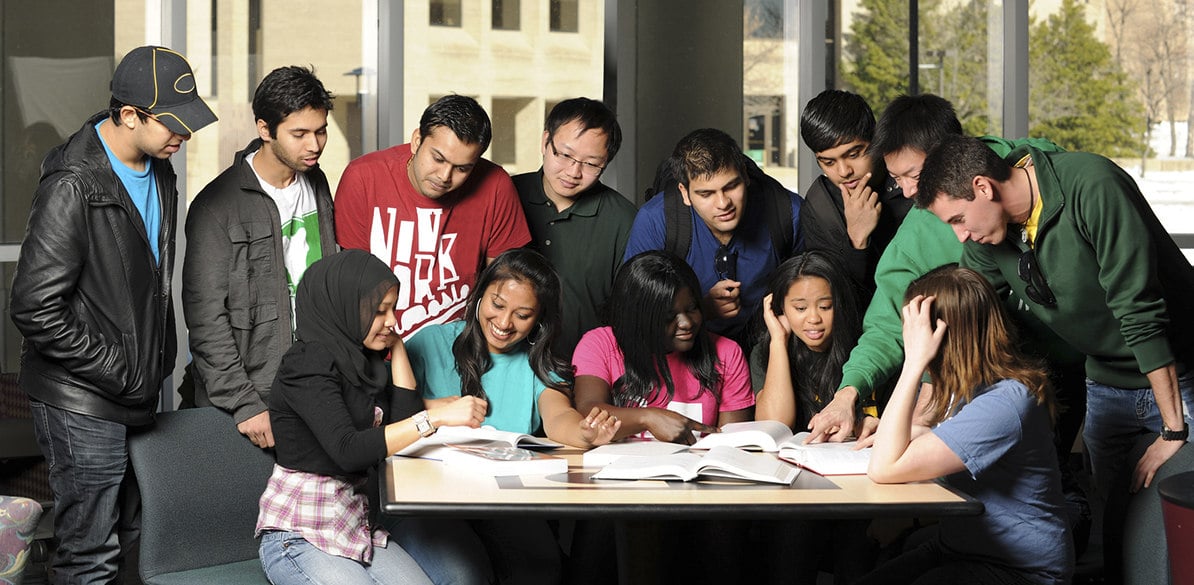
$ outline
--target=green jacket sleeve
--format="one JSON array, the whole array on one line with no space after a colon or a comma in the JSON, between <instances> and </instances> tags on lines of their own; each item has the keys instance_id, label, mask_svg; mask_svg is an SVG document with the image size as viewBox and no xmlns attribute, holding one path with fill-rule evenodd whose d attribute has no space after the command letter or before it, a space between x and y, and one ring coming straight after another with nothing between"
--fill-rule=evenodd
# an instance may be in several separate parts
<instances>
[{"instance_id":1,"label":"green jacket sleeve","mask_svg":"<svg viewBox=\"0 0 1194 585\"><path fill-rule=\"evenodd\" d=\"M841 387L853 386L863 398L871 395L875 388L897 372L903 361L901 309L907 287L915 279L935 268L946 264L958 262L962 253L962 246L949 227L927 211L915 208L910 211L880 260L875 275L876 291L864 318L864 331L843 369Z\"/></svg>"}]
</instances>

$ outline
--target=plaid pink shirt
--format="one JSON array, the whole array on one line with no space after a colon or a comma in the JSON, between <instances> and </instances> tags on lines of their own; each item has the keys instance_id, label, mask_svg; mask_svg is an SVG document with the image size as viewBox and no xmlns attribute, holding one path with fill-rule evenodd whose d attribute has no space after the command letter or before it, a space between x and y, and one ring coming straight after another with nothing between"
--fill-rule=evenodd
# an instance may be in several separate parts
<instances>
[{"instance_id":1,"label":"plaid pink shirt","mask_svg":"<svg viewBox=\"0 0 1194 585\"><path fill-rule=\"evenodd\" d=\"M388 541L388 533L379 527L371 531L368 522L368 498L360 490L366 479L351 483L339 478L297 471L276 464L266 489L259 501L260 510L256 528L257 537L266 531L278 530L298 533L315 547L327 553L356 560L366 564L372 563L373 546L385 547Z\"/></svg>"},{"instance_id":2,"label":"plaid pink shirt","mask_svg":"<svg viewBox=\"0 0 1194 585\"><path fill-rule=\"evenodd\" d=\"M352 483L339 478L294 470L275 464L267 486L259 501L259 515L256 527L256 536L271 530L296 532L320 551L370 564L372 559L374 546L383 547L387 545L389 533L380 527L370 529L368 521L368 499L362 489L368 479L362 478ZM380 424L382 411L375 407L374 427Z\"/></svg>"}]
</instances>

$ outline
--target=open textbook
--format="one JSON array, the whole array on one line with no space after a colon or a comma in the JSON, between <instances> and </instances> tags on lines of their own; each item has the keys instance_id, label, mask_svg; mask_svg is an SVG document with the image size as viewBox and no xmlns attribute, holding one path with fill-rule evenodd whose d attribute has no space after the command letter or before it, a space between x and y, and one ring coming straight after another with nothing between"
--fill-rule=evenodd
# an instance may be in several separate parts
<instances>
[{"instance_id":1,"label":"open textbook","mask_svg":"<svg viewBox=\"0 0 1194 585\"><path fill-rule=\"evenodd\" d=\"M820 475L866 475L871 456L871 448L855 450L856 441L837 443L827 442L812 444L803 444L809 433L803 432L795 435L792 440L783 444L777 454L779 458L793 463Z\"/></svg>"},{"instance_id":2,"label":"open textbook","mask_svg":"<svg viewBox=\"0 0 1194 585\"><path fill-rule=\"evenodd\" d=\"M440 426L432 436L421 438L395 454L397 455L435 459L442 459L443 445L450 443L458 444L475 443L501 443L511 447L535 449L555 449L563 446L551 440L526 434L499 430L488 426L477 428L458 426Z\"/></svg>"},{"instance_id":3,"label":"open textbook","mask_svg":"<svg viewBox=\"0 0 1194 585\"><path fill-rule=\"evenodd\" d=\"M699 477L713 477L739 479L785 485L790 485L796 478L800 470L769 455L750 453L733 447L721 446L712 448L706 454L687 452L656 456L644 456L622 457L614 461L592 476L596 479L623 479L628 480L649 479L690 481Z\"/></svg>"},{"instance_id":4,"label":"open textbook","mask_svg":"<svg viewBox=\"0 0 1194 585\"><path fill-rule=\"evenodd\" d=\"M691 446L692 449L709 449L716 446L731 446L751 450L760 450L768 452L778 452L782 445L793 443L794 435L786 425L777 421L761 420L726 424L722 426L720 432L707 434Z\"/></svg>"},{"instance_id":5,"label":"open textbook","mask_svg":"<svg viewBox=\"0 0 1194 585\"><path fill-rule=\"evenodd\" d=\"M856 442L804 444L810 435L807 431L794 434L781 422L765 420L725 424L719 433L707 434L693 445L691 449L705 449L720 446L729 446L777 453L780 458L822 475L846 475L865 474L869 463L871 449L854 450Z\"/></svg>"}]
</instances>

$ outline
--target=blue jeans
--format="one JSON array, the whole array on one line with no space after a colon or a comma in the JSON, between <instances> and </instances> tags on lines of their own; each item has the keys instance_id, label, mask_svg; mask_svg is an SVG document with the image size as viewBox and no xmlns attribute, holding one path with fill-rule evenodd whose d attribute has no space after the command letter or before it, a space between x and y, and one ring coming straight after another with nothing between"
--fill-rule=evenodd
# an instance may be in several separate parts
<instances>
[{"instance_id":1,"label":"blue jeans","mask_svg":"<svg viewBox=\"0 0 1194 585\"><path fill-rule=\"evenodd\" d=\"M1118 583L1123 570L1123 533L1128 504L1131 498L1129 493L1130 481L1137 462L1131 457L1135 444L1143 439L1150 442L1161 432L1162 420L1151 388L1125 389L1108 386L1087 379L1087 407L1083 442L1091 461L1096 498L1103 506L1103 549L1104 571L1109 583ZM1186 423L1194 426L1191 409L1194 404L1194 372L1188 372L1178 379ZM1193 448L1187 444L1183 449Z\"/></svg>"},{"instance_id":2,"label":"blue jeans","mask_svg":"<svg viewBox=\"0 0 1194 585\"><path fill-rule=\"evenodd\" d=\"M381 522L391 534L392 539L402 546L424 571L435 585L474 585L494 582L488 552L468 521L442 518L403 518L382 515Z\"/></svg>"},{"instance_id":3,"label":"blue jeans","mask_svg":"<svg viewBox=\"0 0 1194 585\"><path fill-rule=\"evenodd\" d=\"M388 584L397 585L431 585L430 581L411 557L392 538L386 547L374 547L372 563L367 565L355 560L330 554L315 547L297 533L281 531L263 533L259 552L264 571L273 585L356 585Z\"/></svg>"},{"instance_id":4,"label":"blue jeans","mask_svg":"<svg viewBox=\"0 0 1194 585\"><path fill-rule=\"evenodd\" d=\"M1141 435L1158 435L1162 427L1162 419L1151 388L1127 389L1112 387L1087 379L1087 405L1083 439L1086 450L1090 457L1095 486L1101 498L1106 498L1113 494L1126 491L1136 462L1129 460L1129 454ZM1194 427L1190 409L1194 402L1194 372L1188 372L1178 379L1186 422Z\"/></svg>"},{"instance_id":5,"label":"blue jeans","mask_svg":"<svg viewBox=\"0 0 1194 585\"><path fill-rule=\"evenodd\" d=\"M906 551L883 564L873 571L855 582L855 585L952 585L962 583L977 585L1032 585L1035 581L1030 576L1011 567L974 560L954 558L945 553L939 541L935 538L913 549Z\"/></svg>"},{"instance_id":6,"label":"blue jeans","mask_svg":"<svg viewBox=\"0 0 1194 585\"><path fill-rule=\"evenodd\" d=\"M136 488L129 470L127 442L128 428L122 424L68 411L36 401L30 401L38 443L49 467L49 483L54 495L54 518L55 534L59 541L52 563L52 583L59 584L111 583L117 577L123 544L127 547L136 536Z\"/></svg>"}]
</instances>

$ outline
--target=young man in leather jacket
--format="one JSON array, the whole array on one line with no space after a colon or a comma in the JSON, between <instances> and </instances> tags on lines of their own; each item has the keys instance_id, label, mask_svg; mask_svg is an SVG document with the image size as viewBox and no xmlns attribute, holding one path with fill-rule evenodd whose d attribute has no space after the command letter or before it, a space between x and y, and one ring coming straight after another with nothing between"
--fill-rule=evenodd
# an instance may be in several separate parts
<instances>
[{"instance_id":1,"label":"young man in leather jacket","mask_svg":"<svg viewBox=\"0 0 1194 585\"><path fill-rule=\"evenodd\" d=\"M192 70L182 55L166 48L146 46L131 50L115 69L109 110L97 114L45 158L12 285L11 318L24 337L20 384L30 399L38 442L50 466L50 483L55 499L55 533L60 541L53 560L53 583L107 583L115 580L126 534L118 526L130 527L129 489L135 490L128 469L127 435L134 429L153 423L162 381L171 373L175 352L171 289L178 194L170 158L195 131L217 119L198 95Z\"/></svg>"}]
</instances>

